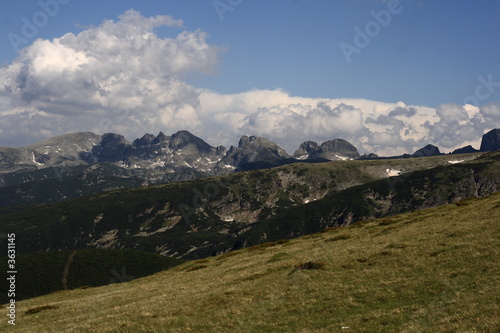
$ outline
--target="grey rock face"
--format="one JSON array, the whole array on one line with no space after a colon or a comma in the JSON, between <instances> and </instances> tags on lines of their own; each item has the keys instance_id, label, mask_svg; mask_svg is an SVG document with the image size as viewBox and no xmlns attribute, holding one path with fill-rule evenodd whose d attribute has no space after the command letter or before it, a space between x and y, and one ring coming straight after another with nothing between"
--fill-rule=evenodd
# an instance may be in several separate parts
<instances>
[{"instance_id":1,"label":"grey rock face","mask_svg":"<svg viewBox=\"0 0 500 333\"><path fill-rule=\"evenodd\" d=\"M201 139L193 135L187 131L180 131L172 135L169 146L173 150L184 150L186 149L198 154L210 153L214 151L214 147L211 146Z\"/></svg>"},{"instance_id":2,"label":"grey rock face","mask_svg":"<svg viewBox=\"0 0 500 333\"><path fill-rule=\"evenodd\" d=\"M364 154L358 158L362 160L371 159L376 159L380 157L376 154L374 153L370 153L368 154Z\"/></svg>"},{"instance_id":3,"label":"grey rock face","mask_svg":"<svg viewBox=\"0 0 500 333\"><path fill-rule=\"evenodd\" d=\"M304 141L294 153L294 157L298 159L305 159L309 158L312 154L319 150L317 149L319 148L317 143L313 141Z\"/></svg>"},{"instance_id":4,"label":"grey rock face","mask_svg":"<svg viewBox=\"0 0 500 333\"><path fill-rule=\"evenodd\" d=\"M336 159L356 159L360 157L359 153L355 147L347 141L342 139L336 139L328 141L321 144L320 148L321 148L321 157L333 160Z\"/></svg>"},{"instance_id":5,"label":"grey rock face","mask_svg":"<svg viewBox=\"0 0 500 333\"><path fill-rule=\"evenodd\" d=\"M100 144L92 148L91 152L91 156L95 157L100 162L117 162L123 160L124 153L131 144L122 136L117 134L111 133L107 133L102 135Z\"/></svg>"},{"instance_id":6,"label":"grey rock face","mask_svg":"<svg viewBox=\"0 0 500 333\"><path fill-rule=\"evenodd\" d=\"M48 168L56 166L74 166L88 163L82 157L82 153L88 153L101 140L101 136L88 132L83 132L79 133L75 133L58 136L44 141L18 148L14 148L0 147L0 173L31 171L43 168Z\"/></svg>"},{"instance_id":7,"label":"grey rock face","mask_svg":"<svg viewBox=\"0 0 500 333\"><path fill-rule=\"evenodd\" d=\"M273 142L265 138L253 136L243 136L240 140L237 148L232 146L220 163L238 168L244 164L259 161L266 161L273 162L291 157L282 148Z\"/></svg>"},{"instance_id":8,"label":"grey rock face","mask_svg":"<svg viewBox=\"0 0 500 333\"><path fill-rule=\"evenodd\" d=\"M60 174L62 168L107 163L126 170L136 176L142 177L146 183L156 183L168 180L187 180L203 176L225 174L232 172L237 168L247 163L258 161L275 161L291 157L283 149L268 139L252 136L243 136L240 140L238 147L232 147L228 152L224 146L213 147L203 140L187 131L180 131L169 137L161 132L156 136L152 134L146 134L130 143L121 135L110 133L99 135L87 132L64 135L31 145L19 148L0 147L0 174L16 172L32 172L45 169L55 169Z\"/></svg>"},{"instance_id":9,"label":"grey rock face","mask_svg":"<svg viewBox=\"0 0 500 333\"><path fill-rule=\"evenodd\" d=\"M454 150L451 154L459 154L474 153L479 151L477 150L470 145Z\"/></svg>"},{"instance_id":10,"label":"grey rock face","mask_svg":"<svg viewBox=\"0 0 500 333\"><path fill-rule=\"evenodd\" d=\"M433 145L430 144L416 151L412 156L415 157L436 156L441 154L439 148Z\"/></svg>"},{"instance_id":11,"label":"grey rock face","mask_svg":"<svg viewBox=\"0 0 500 333\"><path fill-rule=\"evenodd\" d=\"M333 139L335 140L330 140L323 143L319 146L316 142L312 141L307 141L301 144L298 150L295 151L294 156L299 159L305 159L322 158L330 160L339 160L358 159L360 156L356 148L351 144L347 141L342 139Z\"/></svg>"},{"instance_id":12,"label":"grey rock face","mask_svg":"<svg viewBox=\"0 0 500 333\"><path fill-rule=\"evenodd\" d=\"M148 133L143 136L143 137L139 139L139 138L133 141L132 145L134 148L141 147L146 147L151 145L152 143L156 138L154 135ZM161 131L160 134L162 134Z\"/></svg>"},{"instance_id":13,"label":"grey rock face","mask_svg":"<svg viewBox=\"0 0 500 333\"><path fill-rule=\"evenodd\" d=\"M481 151L483 152L490 151L500 150L500 129L494 129L483 135L480 150Z\"/></svg>"}]
</instances>

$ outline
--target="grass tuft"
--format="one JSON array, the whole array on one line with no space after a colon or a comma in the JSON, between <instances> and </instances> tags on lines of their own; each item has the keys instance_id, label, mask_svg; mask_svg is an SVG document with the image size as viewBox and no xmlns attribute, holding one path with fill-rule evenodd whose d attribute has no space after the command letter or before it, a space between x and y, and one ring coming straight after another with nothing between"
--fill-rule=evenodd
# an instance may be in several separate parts
<instances>
[{"instance_id":1,"label":"grass tuft","mask_svg":"<svg viewBox=\"0 0 500 333\"><path fill-rule=\"evenodd\" d=\"M263 250L267 248L272 247L279 245L285 244L289 242L289 239L284 239L277 241L273 242L269 242L253 246L249 247L248 250L250 251L259 250Z\"/></svg>"},{"instance_id":2,"label":"grass tuft","mask_svg":"<svg viewBox=\"0 0 500 333\"><path fill-rule=\"evenodd\" d=\"M322 269L325 265L325 263L321 262L309 261L307 262L301 263L296 265L295 268L295 269L302 270L309 270Z\"/></svg>"}]
</instances>

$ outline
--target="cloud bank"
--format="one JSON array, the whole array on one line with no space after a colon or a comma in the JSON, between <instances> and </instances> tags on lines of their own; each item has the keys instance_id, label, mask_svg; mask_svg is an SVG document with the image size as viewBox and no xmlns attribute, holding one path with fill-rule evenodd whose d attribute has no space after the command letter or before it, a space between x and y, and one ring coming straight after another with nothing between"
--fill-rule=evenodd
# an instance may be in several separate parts
<instances>
[{"instance_id":1,"label":"cloud bank","mask_svg":"<svg viewBox=\"0 0 500 333\"><path fill-rule=\"evenodd\" d=\"M20 56L8 67L0 69L0 91L2 130L0 137L1 142L15 143L20 139L22 143L65 132L87 130L98 132L116 131L131 137L160 127L168 131L186 128L193 130L202 125L196 111L199 107L197 89L183 81L183 77L191 72L211 73L216 66L221 49L206 42L207 34L201 31L182 31L174 38L159 38L153 30L163 25L179 31L184 23L169 16L144 17L137 11L129 10L120 16L118 22L104 21L100 26L88 28L77 35L70 33L52 40L39 39L23 50Z\"/></svg>"},{"instance_id":2,"label":"cloud bank","mask_svg":"<svg viewBox=\"0 0 500 333\"><path fill-rule=\"evenodd\" d=\"M230 133L261 135L271 139L281 145L289 152L293 152L302 141L309 140L321 142L335 138L342 138L351 142L363 153L374 152L381 155L393 155L412 152L430 143L438 145L445 153L469 144L478 148L481 137L487 130L500 127L500 104L491 104L480 107L469 105L461 106L453 104L442 105L436 109L423 106L408 106L402 102L390 103L359 99L318 99L294 97L281 90L256 90L238 94L226 95L205 91L200 96L202 112L206 117L212 117L219 126L223 127Z\"/></svg>"},{"instance_id":3,"label":"cloud bank","mask_svg":"<svg viewBox=\"0 0 500 333\"><path fill-rule=\"evenodd\" d=\"M264 136L276 142L292 153L302 141L311 140L321 142L335 138L342 138L354 143L362 153L373 152L383 155L399 154L413 151L429 143L436 144L445 152L469 144L477 147L481 136L487 130L500 127L500 104L491 104L479 107L449 104L435 108L357 99L325 99L292 96L283 90L256 90L234 94L224 94L199 88L187 83L186 76L193 73L211 74L216 71L223 48L208 43L208 35L201 30L189 31L184 28L182 21L165 15L147 18L131 9L114 21L107 20L97 27L90 27L76 35L71 33L52 40L39 39L22 51L20 56L9 65L0 69L0 145L19 146L69 132L90 131L100 134L107 132L119 133L131 140L148 132L156 133L162 131L168 134L185 128L213 144L234 145L243 134ZM162 38L155 33L155 29L164 25L177 34L175 38Z\"/></svg>"}]
</instances>

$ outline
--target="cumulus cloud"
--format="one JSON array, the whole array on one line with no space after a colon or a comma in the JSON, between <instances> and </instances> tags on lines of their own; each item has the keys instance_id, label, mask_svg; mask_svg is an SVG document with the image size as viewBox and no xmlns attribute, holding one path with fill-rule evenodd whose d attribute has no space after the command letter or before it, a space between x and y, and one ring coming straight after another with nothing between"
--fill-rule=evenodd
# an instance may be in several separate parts
<instances>
[{"instance_id":1,"label":"cumulus cloud","mask_svg":"<svg viewBox=\"0 0 500 333\"><path fill-rule=\"evenodd\" d=\"M454 104L442 105L436 109L436 113L439 117L439 121L432 124L426 124L426 126L432 134L433 141L439 146L447 148L456 148L457 144L462 145L469 145L478 146L478 140L482 135L486 131L500 126L500 107L496 104L491 104L478 107L470 105L461 106Z\"/></svg>"},{"instance_id":2,"label":"cumulus cloud","mask_svg":"<svg viewBox=\"0 0 500 333\"><path fill-rule=\"evenodd\" d=\"M137 136L147 131L159 130L174 131L180 128L195 130L201 125L196 111L199 107L198 90L182 80L184 76L192 72L211 73L216 68L219 55L223 50L207 43L207 34L201 31L180 31L175 38L161 38L155 34L154 29L161 26L167 26L179 30L183 25L182 21L163 15L147 18L131 9L120 16L117 22L107 20L97 27L91 27L76 35L71 33L52 40L39 39L22 51L20 56L10 65L0 69L0 92L2 128L1 142L14 141L25 143L26 136L20 133L29 133L30 140L71 131L91 130L98 132L114 131Z\"/></svg>"},{"instance_id":3,"label":"cumulus cloud","mask_svg":"<svg viewBox=\"0 0 500 333\"><path fill-rule=\"evenodd\" d=\"M492 128L500 128L500 105L494 103L480 107L449 104L434 108L422 106L409 106L402 102L390 103L360 99L335 99L292 96L284 90L255 90L233 94L224 94L195 87L185 81L186 75L193 73L211 74L216 70L220 54L226 50L208 43L208 35L201 30L189 31L184 28L182 21L165 15L147 18L132 9L119 16L117 21L106 20L99 26L87 28L78 34L69 33L52 40L39 39L21 51L21 55L10 64L0 69L0 145L19 146L57 135L75 131L112 132L119 133L131 140L144 134L163 131L167 134L186 129L214 144L234 145L242 135L257 135L266 137L276 142L292 154L302 141L311 140L320 142L342 137L357 146L361 153L373 152L383 155L410 153L429 143L436 144L445 152L469 144L478 147L481 134ZM176 36L172 38L162 38L155 33L155 29L166 25Z\"/></svg>"},{"instance_id":4,"label":"cumulus cloud","mask_svg":"<svg viewBox=\"0 0 500 333\"><path fill-rule=\"evenodd\" d=\"M305 140L313 140L320 143L334 138L343 138L354 144L363 153L373 152L386 156L413 152L429 143L437 145L445 152L470 144L478 148L481 136L491 128L500 126L500 107L495 104L478 107L469 105L463 106L451 104L433 108L422 106L409 106L402 102L390 103L359 99L316 99L292 96L282 90L256 90L237 94L225 95L210 91L204 91L200 96L201 111L206 117L210 116L215 128L225 128L224 134L210 132L206 136L216 142L234 143L241 134L264 136L276 142L291 153Z\"/></svg>"}]
</instances>

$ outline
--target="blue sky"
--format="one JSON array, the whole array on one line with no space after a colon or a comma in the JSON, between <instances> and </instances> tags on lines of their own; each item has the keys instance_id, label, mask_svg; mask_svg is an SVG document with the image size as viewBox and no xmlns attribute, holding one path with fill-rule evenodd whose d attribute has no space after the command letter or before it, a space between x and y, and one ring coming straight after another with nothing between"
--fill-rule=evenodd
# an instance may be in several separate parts
<instances>
[{"instance_id":1,"label":"blue sky","mask_svg":"<svg viewBox=\"0 0 500 333\"><path fill-rule=\"evenodd\" d=\"M113 1L108 0L92 1L72 0L60 6L58 12L39 28L35 36L27 39L31 44L35 39L52 40L70 32L76 35L92 26L99 27L105 19L119 21L118 17L130 9L140 12L143 17L166 15L183 21L183 27L160 26L153 31L160 38L174 38L184 30L193 32L198 29L207 34L206 43L219 49L217 64L208 71L186 71L177 75L188 85L223 95L235 95L257 90L284 91L288 96L315 99L363 99L388 103L403 102L408 105L438 109L441 105L451 103L461 106L467 101L477 101L477 108L500 101L500 56L500 42L497 37L500 30L500 2L491 0L399 0L333 0L329 1L281 0L201 0L139 1L135 0ZM19 55L9 41L8 34L12 32L22 37L23 16L33 23L33 15L42 10L37 0L0 1L0 66L6 68L17 60ZM391 4L398 4L398 13L391 14L389 23L379 28L366 47L359 48L359 53L352 54L348 63L339 45L345 43L355 46L356 27L365 32L368 24L376 22L372 12L388 11ZM394 151L409 150L432 136L428 133L427 137L408 139L401 134L399 139L409 144L394 145ZM234 136L211 133L199 130L213 139L234 140ZM475 133L459 142L474 142L484 129L475 128ZM367 135L367 149L381 150L382 143L377 141L369 145L371 136ZM225 4L231 8L220 16L213 3ZM60 133L67 129L62 125L60 129L46 129L45 135ZM478 86L489 81L493 84L476 92ZM285 134L274 139L285 142ZM12 144L5 139L0 145ZM271 102L261 107L272 107ZM369 115L363 112L365 122ZM40 0L44 3L57 0ZM326 134L315 139L327 138ZM273 133L265 131L256 134Z\"/></svg>"},{"instance_id":2,"label":"blue sky","mask_svg":"<svg viewBox=\"0 0 500 333\"><path fill-rule=\"evenodd\" d=\"M297 96L333 98L363 98L436 107L442 103L460 103L476 88L478 76L492 74L500 79L500 41L497 37L500 32L500 2L491 0L401 1L402 13L392 16L390 24L381 31L359 55L354 54L351 64L347 64L339 46L342 41L352 44L355 26L362 28L373 19L369 11L386 9L387 5L381 1L359 0L308 1L302 0L244 0L231 11L225 11L221 22L212 1L202 0L157 1L115 0L83 1L73 0L61 6L59 14L40 30L36 37L49 39L62 36L66 32L79 33L81 25L99 25L105 18L114 20L128 9L136 9L146 16L163 14L182 19L189 30L200 29L209 33L211 43L229 47L221 59L218 75L189 80L198 85L224 93L235 93L253 89L270 89L281 88ZM0 63L4 64L13 60L16 55L7 37L7 33L21 31L23 16L32 17L40 8L35 0L12 1L6 0L0 3L1 34ZM489 100L500 100L500 88Z\"/></svg>"}]
</instances>

